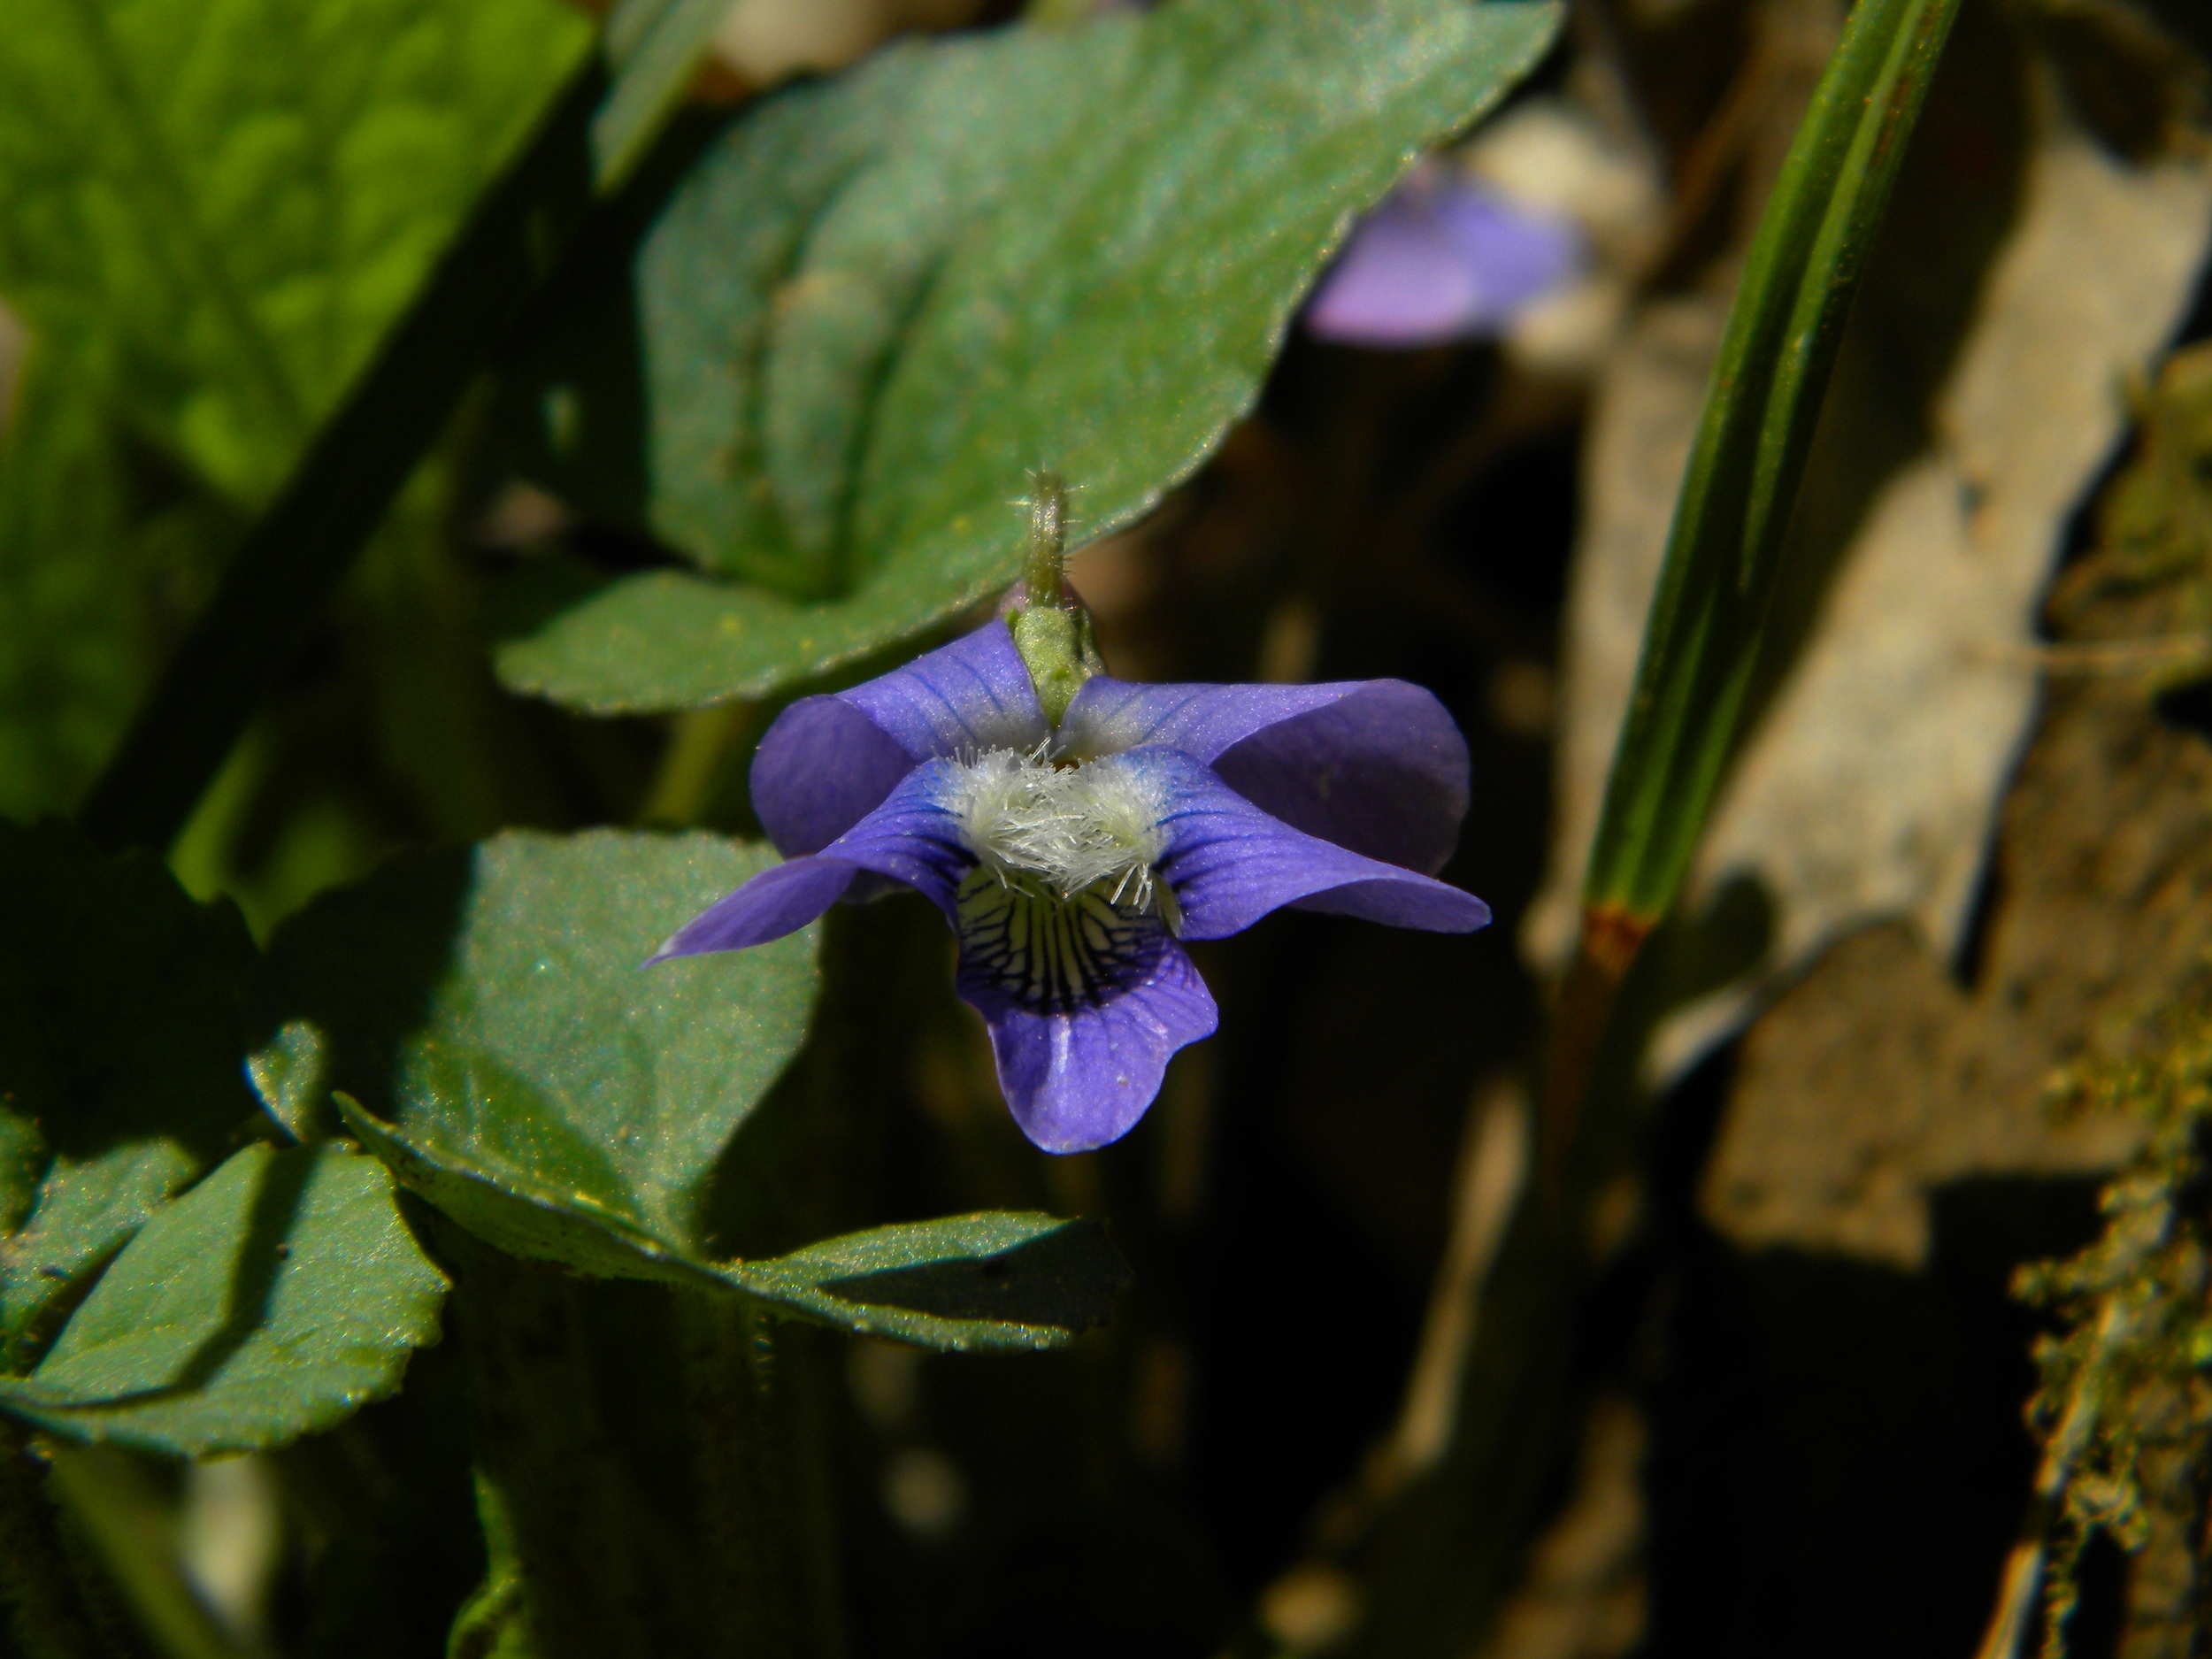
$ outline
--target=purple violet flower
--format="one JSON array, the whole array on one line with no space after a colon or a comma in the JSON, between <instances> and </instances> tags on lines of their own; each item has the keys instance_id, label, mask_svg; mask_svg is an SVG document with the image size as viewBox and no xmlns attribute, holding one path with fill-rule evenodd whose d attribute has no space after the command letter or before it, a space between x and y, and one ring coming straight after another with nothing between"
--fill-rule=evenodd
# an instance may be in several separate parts
<instances>
[{"instance_id":1,"label":"purple violet flower","mask_svg":"<svg viewBox=\"0 0 2212 1659\"><path fill-rule=\"evenodd\" d=\"M1309 332L1324 340L1364 347L1409 348L1497 333L1522 309L1578 273L1586 259L1581 235L1572 222L1517 204L1500 191L1432 162L1420 165L1358 225L1305 308L1302 319Z\"/></svg>"},{"instance_id":2,"label":"purple violet flower","mask_svg":"<svg viewBox=\"0 0 2212 1659\"><path fill-rule=\"evenodd\" d=\"M1170 1056L1217 1028L1217 1008L1180 942L1227 936L1285 904L1445 933L1473 931L1490 918L1482 901L1430 877L1452 851L1468 799L1468 750L1450 718L1430 693L1397 680L1316 685L1141 685L1091 676L1053 726L1007 621L1001 618L895 672L841 693L796 701L771 726L752 762L752 801L764 829L789 861L757 876L680 929L652 960L759 945L804 926L859 884L887 877L918 889L942 910L959 940L958 992L987 1022L1003 1093L1025 1135L1048 1152L1090 1150L1125 1134L1156 1095Z\"/></svg>"}]
</instances>

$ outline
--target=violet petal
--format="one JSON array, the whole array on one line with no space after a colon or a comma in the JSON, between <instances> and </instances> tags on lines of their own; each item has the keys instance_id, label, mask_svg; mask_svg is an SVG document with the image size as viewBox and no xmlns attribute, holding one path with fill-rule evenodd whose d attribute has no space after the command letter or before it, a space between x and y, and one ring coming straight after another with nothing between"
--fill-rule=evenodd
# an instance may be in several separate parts
<instances>
[{"instance_id":1,"label":"violet petal","mask_svg":"<svg viewBox=\"0 0 2212 1659\"><path fill-rule=\"evenodd\" d=\"M1319 338L1352 345L1409 348L1496 333L1518 310L1576 273L1586 259L1581 236L1571 221L1520 206L1487 186L1431 167L1417 171L1358 225L1304 311L1304 326Z\"/></svg>"},{"instance_id":2,"label":"violet petal","mask_svg":"<svg viewBox=\"0 0 2212 1659\"><path fill-rule=\"evenodd\" d=\"M815 695L793 702L771 726L757 749L750 772L750 795L755 812L770 841L788 858L819 852L881 803L917 763L861 709L835 695Z\"/></svg>"},{"instance_id":3,"label":"violet petal","mask_svg":"<svg viewBox=\"0 0 2212 1659\"><path fill-rule=\"evenodd\" d=\"M861 710L917 763L996 749L1032 749L1051 734L1030 676L1004 620L995 618L972 632L893 672L839 694L840 699Z\"/></svg>"},{"instance_id":4,"label":"violet petal","mask_svg":"<svg viewBox=\"0 0 2212 1659\"><path fill-rule=\"evenodd\" d=\"M762 872L684 925L644 964L647 967L673 957L744 949L783 937L816 919L842 895L859 872L859 866L841 859L804 856Z\"/></svg>"},{"instance_id":5,"label":"violet petal","mask_svg":"<svg viewBox=\"0 0 2212 1659\"><path fill-rule=\"evenodd\" d=\"M786 935L816 918L846 892L863 871L894 879L923 893L951 918L959 881L975 864L944 801L951 770L945 762L913 768L883 803L817 855L803 856L761 872L679 930L646 964L674 956L749 947Z\"/></svg>"},{"instance_id":6,"label":"violet petal","mask_svg":"<svg viewBox=\"0 0 2212 1659\"><path fill-rule=\"evenodd\" d=\"M999 748L1033 749L1049 733L1029 674L1002 620L995 620L887 674L839 693L795 702L772 726L756 753L749 777L754 810L772 841L787 856L822 850L881 802L910 769L921 762Z\"/></svg>"},{"instance_id":7,"label":"violet petal","mask_svg":"<svg viewBox=\"0 0 2212 1659\"><path fill-rule=\"evenodd\" d=\"M1254 803L1293 826L1368 856L1427 873L1440 870L1455 847L1468 803L1469 764L1465 742L1443 706L1424 688L1393 680L1308 685L1139 685L1101 676L1082 687L1062 724L1061 747L1084 756L1110 754L1148 744L1170 745L1214 766L1224 780Z\"/></svg>"},{"instance_id":8,"label":"violet petal","mask_svg":"<svg viewBox=\"0 0 2212 1659\"><path fill-rule=\"evenodd\" d=\"M1210 765L1225 749L1271 726L1323 707L1379 682L1352 681L1310 685L1167 683L1134 683L1100 674L1083 685L1064 717L1054 749L1082 759L1108 755L1148 744L1171 745Z\"/></svg>"},{"instance_id":9,"label":"violet petal","mask_svg":"<svg viewBox=\"0 0 2212 1659\"><path fill-rule=\"evenodd\" d=\"M1144 972L1106 999L1068 1010L1036 1010L1022 1004L996 985L977 978L964 960L959 993L984 1016L989 1028L1002 1090L1024 1135L1047 1152L1072 1153L1102 1147L1126 1133L1156 1097L1169 1058L1181 1047L1213 1033L1218 1021L1216 1005L1185 950L1157 929L1156 942Z\"/></svg>"},{"instance_id":10,"label":"violet petal","mask_svg":"<svg viewBox=\"0 0 2212 1659\"><path fill-rule=\"evenodd\" d=\"M1478 898L1426 876L1368 857L1290 826L1238 794L1210 770L1177 749L1148 746L1118 757L1145 779L1160 797L1166 847L1157 866L1181 907L1183 938L1214 939L1240 932L1277 908L1291 904L1429 931L1471 932L1488 923L1489 908Z\"/></svg>"}]
</instances>

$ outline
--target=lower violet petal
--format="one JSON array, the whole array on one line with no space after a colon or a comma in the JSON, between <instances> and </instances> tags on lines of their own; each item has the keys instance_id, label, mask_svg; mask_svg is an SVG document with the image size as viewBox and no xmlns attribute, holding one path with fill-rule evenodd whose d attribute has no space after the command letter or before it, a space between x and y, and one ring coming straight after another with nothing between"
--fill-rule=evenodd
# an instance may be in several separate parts
<instances>
[{"instance_id":1,"label":"lower violet petal","mask_svg":"<svg viewBox=\"0 0 2212 1659\"><path fill-rule=\"evenodd\" d=\"M964 939L959 994L983 1015L989 1027L1001 1087L1025 1136L1048 1153L1072 1153L1102 1147L1126 1133L1156 1097L1169 1058L1182 1047L1213 1033L1217 1023L1216 1005L1187 953L1154 920L1128 979L1093 1001L1073 1001L1041 1008L1010 994L1004 979L972 960Z\"/></svg>"},{"instance_id":2,"label":"lower violet petal","mask_svg":"<svg viewBox=\"0 0 2212 1659\"><path fill-rule=\"evenodd\" d=\"M1237 793L1210 769L1177 750L1153 746L1119 757L1157 793L1165 845L1158 868L1181 909L1183 938L1218 938L1240 931L1274 910L1296 902L1397 926L1441 932L1471 932L1488 923L1491 912L1481 900L1429 877L1363 856L1285 824Z\"/></svg>"}]
</instances>

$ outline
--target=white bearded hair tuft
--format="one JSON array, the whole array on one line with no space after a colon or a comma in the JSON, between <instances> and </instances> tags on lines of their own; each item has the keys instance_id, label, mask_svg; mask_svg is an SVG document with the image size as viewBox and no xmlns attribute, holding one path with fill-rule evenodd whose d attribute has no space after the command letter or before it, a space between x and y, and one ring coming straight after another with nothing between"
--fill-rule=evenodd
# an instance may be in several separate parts
<instances>
[{"instance_id":1,"label":"white bearded hair tuft","mask_svg":"<svg viewBox=\"0 0 2212 1659\"><path fill-rule=\"evenodd\" d=\"M956 764L956 777L949 804L979 864L1002 880L1014 872L1039 878L1064 899L1096 887L1117 906L1148 910L1155 898L1155 866L1164 849L1158 795L1136 772L1111 759L1056 767L1041 745L1034 750L993 749Z\"/></svg>"}]
</instances>

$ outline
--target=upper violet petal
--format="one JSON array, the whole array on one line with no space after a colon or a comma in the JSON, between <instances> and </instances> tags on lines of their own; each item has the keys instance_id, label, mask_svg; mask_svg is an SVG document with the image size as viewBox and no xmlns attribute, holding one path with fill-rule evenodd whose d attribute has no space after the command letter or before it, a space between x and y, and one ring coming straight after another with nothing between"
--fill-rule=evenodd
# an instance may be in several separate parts
<instances>
[{"instance_id":1,"label":"upper violet petal","mask_svg":"<svg viewBox=\"0 0 2212 1659\"><path fill-rule=\"evenodd\" d=\"M787 858L819 852L882 803L917 762L861 709L836 695L817 695L801 699L787 706L772 725L756 751L749 773L752 808L770 840Z\"/></svg>"},{"instance_id":2,"label":"upper violet petal","mask_svg":"<svg viewBox=\"0 0 2212 1659\"><path fill-rule=\"evenodd\" d=\"M1427 874L1440 871L1454 852L1470 802L1470 758L1466 742L1450 716L1431 692L1401 680L1360 682L1343 697L1263 728L1221 752L1212 766L1234 791L1290 826L1368 856Z\"/></svg>"},{"instance_id":3,"label":"upper violet petal","mask_svg":"<svg viewBox=\"0 0 2212 1659\"><path fill-rule=\"evenodd\" d=\"M1126 1133L1156 1097L1168 1060L1181 1047L1211 1034L1217 1025L1217 1006L1184 949L1162 931L1148 970L1105 1000L1065 1011L1032 1010L963 968L959 993L987 1018L1003 1094L1025 1137L1048 1153L1072 1153L1102 1147Z\"/></svg>"},{"instance_id":4,"label":"upper violet petal","mask_svg":"<svg viewBox=\"0 0 2212 1659\"><path fill-rule=\"evenodd\" d=\"M1032 749L1051 735L1028 669L1018 654L1006 622L995 617L978 629L887 674L836 695L841 701L862 711L915 763L999 749Z\"/></svg>"},{"instance_id":5,"label":"upper violet petal","mask_svg":"<svg viewBox=\"0 0 2212 1659\"><path fill-rule=\"evenodd\" d=\"M1100 676L1083 687L1063 720L1059 748L1079 756L1103 756L1151 744L1171 746L1213 766L1240 794L1293 826L1386 862L1432 874L1450 856L1469 802L1469 751L1450 716L1429 691L1394 679L1310 685L1139 685Z\"/></svg>"},{"instance_id":6,"label":"upper violet petal","mask_svg":"<svg viewBox=\"0 0 2212 1659\"><path fill-rule=\"evenodd\" d=\"M1330 704L1378 682L1340 682L1312 685L1166 683L1134 683L1098 674L1084 684L1064 714L1054 748L1056 752L1083 760L1149 744L1171 745L1210 764L1226 749L1269 726Z\"/></svg>"},{"instance_id":7,"label":"upper violet petal","mask_svg":"<svg viewBox=\"0 0 2212 1659\"><path fill-rule=\"evenodd\" d=\"M1297 903L1399 926L1440 932L1473 932L1491 918L1483 901L1429 877L1369 857L1294 828L1259 808L1187 755L1172 749L1149 746L1122 756L1118 761L1141 776L1159 799L1165 847L1157 869L1176 895L1185 939L1218 938L1239 932L1277 908Z\"/></svg>"},{"instance_id":8,"label":"upper violet petal","mask_svg":"<svg viewBox=\"0 0 2212 1659\"><path fill-rule=\"evenodd\" d=\"M787 856L819 852L879 804L913 766L925 761L1002 748L1031 749L1049 733L1031 679L1003 620L994 621L890 672L840 693L795 701L772 724L756 752L750 773L752 806L770 840Z\"/></svg>"}]
</instances>

